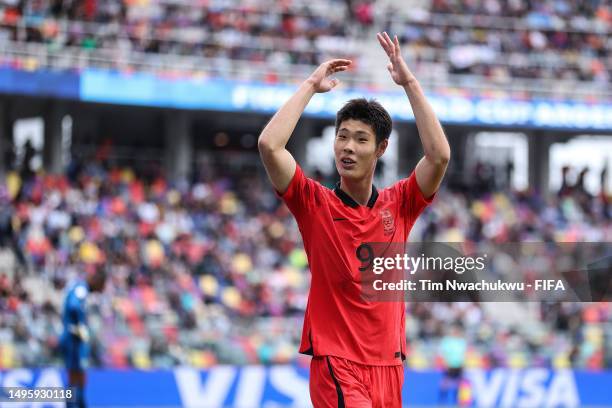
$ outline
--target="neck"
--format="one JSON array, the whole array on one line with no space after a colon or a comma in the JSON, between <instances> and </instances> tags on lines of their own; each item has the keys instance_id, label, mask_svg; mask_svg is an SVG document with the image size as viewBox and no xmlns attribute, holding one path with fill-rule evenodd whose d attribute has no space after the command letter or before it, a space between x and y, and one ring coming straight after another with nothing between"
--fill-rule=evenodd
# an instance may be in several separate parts
<instances>
[{"instance_id":1,"label":"neck","mask_svg":"<svg viewBox=\"0 0 612 408\"><path fill-rule=\"evenodd\" d=\"M366 205L371 197L372 191L372 184L373 174L369 175L369 176L359 180L352 180L344 178L341 178L340 183L340 188L352 198L360 205Z\"/></svg>"}]
</instances>

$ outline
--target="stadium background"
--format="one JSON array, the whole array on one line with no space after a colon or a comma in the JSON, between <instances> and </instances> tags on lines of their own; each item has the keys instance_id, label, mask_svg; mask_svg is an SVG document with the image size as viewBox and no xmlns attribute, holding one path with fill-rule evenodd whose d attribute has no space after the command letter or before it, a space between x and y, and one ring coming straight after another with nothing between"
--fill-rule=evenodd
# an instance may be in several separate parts
<instances>
[{"instance_id":1,"label":"stadium background","mask_svg":"<svg viewBox=\"0 0 612 408\"><path fill-rule=\"evenodd\" d=\"M425 88L446 131L454 153L442 192L413 229L411 239L448 242L593 241L609 242L612 234L608 170L612 129L612 16L609 1L523 1L481 0L341 1L31 0L0 0L0 201L0 385L60 385L65 379L57 346L63 290L74 278L94 267L105 267L111 276L103 295L92 297L89 319L93 334L88 396L91 406L176 406L209 407L308 406L307 357L296 354L310 278L298 231L287 209L275 198L258 158L255 140L270 116L317 64L331 57L350 57L355 63L338 90L314 97L291 140L289 148L311 176L333 184L330 131L336 109L351 96L377 97L395 118L393 142L377 175L377 186L407 175L422 154L406 97L391 83L373 33L384 30L399 35L407 62ZM609 303L519 304L440 303L408 305L407 335L409 343L404 399L409 406L439 404L442 372L449 360L461 359L467 378L459 387L459 406L612 406L612 308ZM466 353L457 357L443 347L452 322L460 322Z\"/></svg>"}]
</instances>

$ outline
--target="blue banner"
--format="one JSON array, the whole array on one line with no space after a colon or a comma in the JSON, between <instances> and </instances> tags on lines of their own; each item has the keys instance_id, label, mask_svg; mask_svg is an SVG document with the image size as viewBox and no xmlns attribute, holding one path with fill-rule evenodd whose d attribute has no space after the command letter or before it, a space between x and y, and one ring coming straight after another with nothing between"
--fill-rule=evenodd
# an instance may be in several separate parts
<instances>
[{"instance_id":1,"label":"blue banner","mask_svg":"<svg viewBox=\"0 0 612 408\"><path fill-rule=\"evenodd\" d=\"M302 367L282 365L269 367L257 366L236 367L232 366L219 366L206 370L199 370L188 367L180 367L173 370L134 370L90 369L87 374L88 383L86 397L90 407L172 407L207 408L310 407L308 370ZM612 372L592 372L565 370L550 370L542 368L523 369L467 370L458 386L458 393L444 393L445 378L441 372L406 370L403 391L404 406L437 406L444 405L486 407L545 407L612 406ZM0 372L0 386L5 387L54 387L65 386L66 377L63 370L55 368L39 369L17 369ZM27 408L34 404L12 402L0 404L4 408ZM36 404L37 407L63 407L63 403Z\"/></svg>"},{"instance_id":2,"label":"blue banner","mask_svg":"<svg viewBox=\"0 0 612 408\"><path fill-rule=\"evenodd\" d=\"M147 74L118 75L105 71L88 71L82 74L81 99L88 101L160 106L189 109L201 109L245 112L274 113L296 91L294 86L253 83L208 79L173 80L160 78ZM507 99L487 99L440 95L428 93L428 98L441 122L451 124L474 125L497 127L510 127L599 130L612 130L612 104L591 104L542 100L522 101ZM328 93L315 95L304 112L312 117L334 118L337 111L348 99L360 97L376 98L396 120L415 121L405 93L399 87L397 92L375 92L357 89L347 90L338 89Z\"/></svg>"},{"instance_id":3,"label":"blue banner","mask_svg":"<svg viewBox=\"0 0 612 408\"><path fill-rule=\"evenodd\" d=\"M80 76L77 74L65 71L37 71L33 72L17 70L6 68L0 68L0 93L29 95L34 96L46 96L67 99L79 99Z\"/></svg>"},{"instance_id":4,"label":"blue banner","mask_svg":"<svg viewBox=\"0 0 612 408\"><path fill-rule=\"evenodd\" d=\"M28 72L2 68L0 72L0 92L75 99L88 102L149 106L183 109L194 109L272 114L295 92L295 86L201 78L186 78L180 79L166 78L146 73L120 73L111 71L88 69L80 73L40 71ZM498 98L487 99L429 93L428 98L442 123L500 128L528 128L594 131L612 131L612 102L588 103L573 101L533 100L527 101ZM334 118L337 111L348 99L359 97L377 98L396 120L415 121L404 91L398 88L395 92L377 92L359 89L337 89L328 93L315 95L306 109L306 115L330 119Z\"/></svg>"}]
</instances>

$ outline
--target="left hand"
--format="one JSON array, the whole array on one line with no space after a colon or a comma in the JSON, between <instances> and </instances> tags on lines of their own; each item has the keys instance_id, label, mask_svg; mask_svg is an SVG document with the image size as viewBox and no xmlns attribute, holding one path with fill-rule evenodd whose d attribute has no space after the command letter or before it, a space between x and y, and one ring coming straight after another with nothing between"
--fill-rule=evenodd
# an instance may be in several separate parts
<instances>
[{"instance_id":1,"label":"left hand","mask_svg":"<svg viewBox=\"0 0 612 408\"><path fill-rule=\"evenodd\" d=\"M79 324L75 325L71 325L69 331L76 336L80 338L80 340L84 342L88 342L89 340L89 332L86 326L82 324Z\"/></svg>"},{"instance_id":2,"label":"left hand","mask_svg":"<svg viewBox=\"0 0 612 408\"><path fill-rule=\"evenodd\" d=\"M386 32L381 33L377 33L377 37L382 47L388 56L390 61L387 67L395 83L401 86L406 86L415 81L416 79L408 67L401 54L399 42L397 36L392 40Z\"/></svg>"}]
</instances>

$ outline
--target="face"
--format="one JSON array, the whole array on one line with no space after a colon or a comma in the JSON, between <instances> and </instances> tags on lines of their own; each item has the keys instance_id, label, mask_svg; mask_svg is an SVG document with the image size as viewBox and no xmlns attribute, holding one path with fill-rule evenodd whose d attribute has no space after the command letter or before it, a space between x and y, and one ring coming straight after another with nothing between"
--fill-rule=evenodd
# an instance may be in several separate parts
<instances>
[{"instance_id":1,"label":"face","mask_svg":"<svg viewBox=\"0 0 612 408\"><path fill-rule=\"evenodd\" d=\"M389 141L385 140L377 146L375 133L371 126L355 119L350 119L342 122L339 127L336 136L334 144L334 154L336 167L341 177L356 180L365 178L374 172L377 160L384 152Z\"/></svg>"},{"instance_id":2,"label":"face","mask_svg":"<svg viewBox=\"0 0 612 408\"><path fill-rule=\"evenodd\" d=\"M101 275L96 275L92 277L88 283L90 288L91 293L92 292L103 292L105 288L106 283L106 279L105 275L99 274Z\"/></svg>"}]
</instances>

